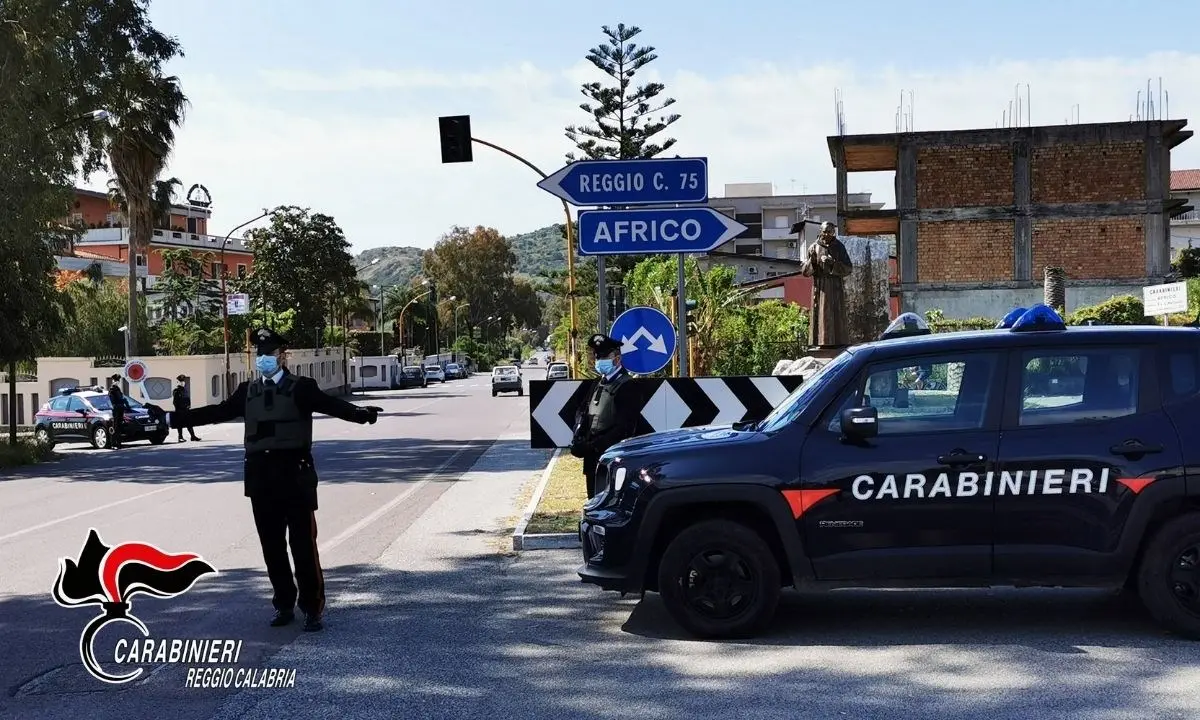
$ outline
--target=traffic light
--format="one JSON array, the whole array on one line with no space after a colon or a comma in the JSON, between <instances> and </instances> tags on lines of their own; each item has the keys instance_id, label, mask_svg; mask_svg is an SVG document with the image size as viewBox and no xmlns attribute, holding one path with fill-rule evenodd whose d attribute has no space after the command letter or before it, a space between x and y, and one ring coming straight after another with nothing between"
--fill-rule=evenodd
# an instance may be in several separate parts
<instances>
[{"instance_id":1,"label":"traffic light","mask_svg":"<svg viewBox=\"0 0 1200 720\"><path fill-rule=\"evenodd\" d=\"M693 299L687 299L685 302L685 313L687 328L689 332L694 332L696 328L696 319L695 312L698 305L698 301Z\"/></svg>"},{"instance_id":2,"label":"traffic light","mask_svg":"<svg viewBox=\"0 0 1200 720\"><path fill-rule=\"evenodd\" d=\"M618 285L613 285L607 287L608 293L609 318L612 319L621 315L624 311L628 309L625 290L624 286Z\"/></svg>"},{"instance_id":3,"label":"traffic light","mask_svg":"<svg viewBox=\"0 0 1200 720\"><path fill-rule=\"evenodd\" d=\"M442 163L473 162L473 157L471 137L470 118L469 114L459 116L448 116L439 118L440 140Z\"/></svg>"}]
</instances>

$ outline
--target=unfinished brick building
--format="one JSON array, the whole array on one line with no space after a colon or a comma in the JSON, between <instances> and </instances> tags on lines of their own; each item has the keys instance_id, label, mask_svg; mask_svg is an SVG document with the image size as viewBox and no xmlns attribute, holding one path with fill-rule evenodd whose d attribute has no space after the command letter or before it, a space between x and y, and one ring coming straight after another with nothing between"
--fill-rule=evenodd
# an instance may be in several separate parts
<instances>
[{"instance_id":1,"label":"unfinished brick building","mask_svg":"<svg viewBox=\"0 0 1200 720\"><path fill-rule=\"evenodd\" d=\"M1182 211L1186 201L1169 198L1170 150L1191 137L1186 120L1151 121L828 137L828 144L837 174L838 226L843 235L896 235L899 282L893 289L902 310L920 312L939 307L949 317L998 317L1012 307L1041 301L1045 266L1063 267L1068 280L1067 310L1098 302L1116 294L1141 294L1142 285L1161 283L1170 268L1169 217ZM847 210L847 173L895 171L896 210Z\"/></svg>"}]
</instances>

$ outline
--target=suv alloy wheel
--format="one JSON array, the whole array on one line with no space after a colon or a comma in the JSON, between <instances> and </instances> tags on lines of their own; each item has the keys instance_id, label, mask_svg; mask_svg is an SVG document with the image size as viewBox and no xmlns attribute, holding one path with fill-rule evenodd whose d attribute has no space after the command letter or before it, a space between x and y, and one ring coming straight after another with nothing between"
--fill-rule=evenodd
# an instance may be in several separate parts
<instances>
[{"instance_id":1,"label":"suv alloy wheel","mask_svg":"<svg viewBox=\"0 0 1200 720\"><path fill-rule=\"evenodd\" d=\"M55 442L50 432L45 426L40 426L36 428L34 435L37 443L53 448Z\"/></svg>"},{"instance_id":2,"label":"suv alloy wheel","mask_svg":"<svg viewBox=\"0 0 1200 720\"><path fill-rule=\"evenodd\" d=\"M758 533L742 524L725 520L709 520L687 527L672 540L664 552L658 567L659 592L669 613L689 633L704 638L748 637L759 633L772 621L781 591L779 568L771 549Z\"/></svg>"},{"instance_id":3,"label":"suv alloy wheel","mask_svg":"<svg viewBox=\"0 0 1200 720\"><path fill-rule=\"evenodd\" d=\"M93 428L91 435L91 441L93 446L97 449L105 449L109 447L111 443L111 435L104 423L98 421Z\"/></svg>"}]
</instances>

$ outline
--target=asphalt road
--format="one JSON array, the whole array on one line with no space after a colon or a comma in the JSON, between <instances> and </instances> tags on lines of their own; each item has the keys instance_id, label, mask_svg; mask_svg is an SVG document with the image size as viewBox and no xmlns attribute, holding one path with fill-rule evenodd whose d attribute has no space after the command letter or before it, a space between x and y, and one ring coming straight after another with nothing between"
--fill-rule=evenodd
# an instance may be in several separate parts
<instances>
[{"instance_id":1,"label":"asphalt road","mask_svg":"<svg viewBox=\"0 0 1200 720\"><path fill-rule=\"evenodd\" d=\"M203 443L102 453L86 450L59 466L0 483L0 655L0 677L10 693L0 699L0 718L96 717L247 718L796 718L1196 718L1200 713L1200 644L1165 636L1139 610L1104 592L1036 590L788 593L770 634L751 642L700 642L687 639L673 626L656 596L620 598L577 582L577 551L503 552L504 528L548 454L527 448L527 399L490 396L482 378L371 401L389 410L378 425L364 428L327 419L319 422L323 555L330 606L324 633L267 628L268 595L249 512L237 476L236 425L206 430ZM295 670L295 688L233 690L184 688L185 668L170 664L129 686L102 689L82 672L76 653L79 631L94 611L57 608L48 596L59 556L73 556L92 525L109 541L147 540L170 550L200 552L221 571L178 599L134 601L138 614L158 637L243 639L239 666ZM77 512L129 500L76 518Z\"/></svg>"}]
</instances>

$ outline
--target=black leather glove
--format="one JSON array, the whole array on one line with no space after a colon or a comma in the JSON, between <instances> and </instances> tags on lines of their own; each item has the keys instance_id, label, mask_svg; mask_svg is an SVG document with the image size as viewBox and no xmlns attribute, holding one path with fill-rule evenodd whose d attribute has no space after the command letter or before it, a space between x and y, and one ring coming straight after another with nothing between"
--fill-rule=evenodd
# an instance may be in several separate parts
<instances>
[{"instance_id":1,"label":"black leather glove","mask_svg":"<svg viewBox=\"0 0 1200 720\"><path fill-rule=\"evenodd\" d=\"M384 410L380 407L374 406L366 406L364 407L359 407L356 413L356 421L362 424L376 424L378 413Z\"/></svg>"}]
</instances>

